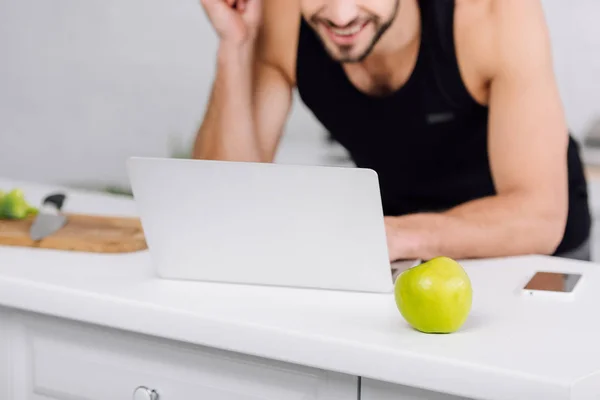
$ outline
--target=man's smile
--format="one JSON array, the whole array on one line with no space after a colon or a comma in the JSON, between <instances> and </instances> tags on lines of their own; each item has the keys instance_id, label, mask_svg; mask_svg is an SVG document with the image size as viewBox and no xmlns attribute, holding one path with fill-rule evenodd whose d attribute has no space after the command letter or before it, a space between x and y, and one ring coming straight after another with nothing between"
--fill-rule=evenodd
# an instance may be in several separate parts
<instances>
[{"instance_id":1,"label":"man's smile","mask_svg":"<svg viewBox=\"0 0 600 400\"><path fill-rule=\"evenodd\" d=\"M356 40L359 35L363 32L369 23L369 21L365 21L363 22L357 23L343 28L335 27L328 24L323 24L323 26L328 35L334 43L338 45L345 46L353 44Z\"/></svg>"}]
</instances>

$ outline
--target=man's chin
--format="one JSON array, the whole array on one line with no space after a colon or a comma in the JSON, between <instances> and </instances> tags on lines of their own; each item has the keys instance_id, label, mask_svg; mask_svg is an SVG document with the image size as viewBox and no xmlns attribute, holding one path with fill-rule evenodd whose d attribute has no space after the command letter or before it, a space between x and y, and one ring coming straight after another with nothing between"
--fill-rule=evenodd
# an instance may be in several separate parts
<instances>
[{"instance_id":1,"label":"man's chin","mask_svg":"<svg viewBox=\"0 0 600 400\"><path fill-rule=\"evenodd\" d=\"M339 46L330 42L328 42L325 47L327 52L332 60L341 63L353 63L362 61L366 56L369 50L363 46L358 47L358 45L346 46Z\"/></svg>"},{"instance_id":2,"label":"man's chin","mask_svg":"<svg viewBox=\"0 0 600 400\"><path fill-rule=\"evenodd\" d=\"M329 52L330 57L335 61L339 63L344 64L358 63L363 61L367 57L369 53L367 50L359 51L355 49L348 51L341 51L337 49Z\"/></svg>"},{"instance_id":3,"label":"man's chin","mask_svg":"<svg viewBox=\"0 0 600 400\"><path fill-rule=\"evenodd\" d=\"M363 62L368 55L368 53L363 53L349 56L345 56L338 58L337 62L341 64L347 64L358 63Z\"/></svg>"}]
</instances>

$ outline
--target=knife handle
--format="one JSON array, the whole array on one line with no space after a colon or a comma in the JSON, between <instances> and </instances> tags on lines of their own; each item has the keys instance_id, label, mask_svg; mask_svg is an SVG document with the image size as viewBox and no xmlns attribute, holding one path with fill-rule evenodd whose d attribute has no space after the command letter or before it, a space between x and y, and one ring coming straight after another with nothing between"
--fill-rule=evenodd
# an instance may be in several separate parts
<instances>
[{"instance_id":1,"label":"knife handle","mask_svg":"<svg viewBox=\"0 0 600 400\"><path fill-rule=\"evenodd\" d=\"M56 193L58 194L53 194L46 197L43 202L44 205L53 205L57 210L61 210L64 203L66 197L65 195L61 193Z\"/></svg>"}]
</instances>

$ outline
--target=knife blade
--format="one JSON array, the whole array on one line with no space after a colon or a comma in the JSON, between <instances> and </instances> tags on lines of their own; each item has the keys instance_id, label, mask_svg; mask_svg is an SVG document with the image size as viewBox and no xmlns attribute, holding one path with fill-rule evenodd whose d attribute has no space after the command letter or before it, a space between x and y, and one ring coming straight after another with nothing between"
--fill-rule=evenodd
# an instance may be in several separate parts
<instances>
[{"instance_id":1,"label":"knife blade","mask_svg":"<svg viewBox=\"0 0 600 400\"><path fill-rule=\"evenodd\" d=\"M38 241L54 233L63 227L67 221L67 217L63 214L61 212L66 196L64 193L56 193L45 197L37 215L30 229L30 236L33 241Z\"/></svg>"}]
</instances>

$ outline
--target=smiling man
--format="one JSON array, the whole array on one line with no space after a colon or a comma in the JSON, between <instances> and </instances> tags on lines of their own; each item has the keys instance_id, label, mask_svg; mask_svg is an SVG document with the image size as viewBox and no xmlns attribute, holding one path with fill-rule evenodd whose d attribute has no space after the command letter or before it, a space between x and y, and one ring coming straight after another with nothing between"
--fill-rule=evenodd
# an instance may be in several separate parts
<instances>
[{"instance_id":1,"label":"smiling man","mask_svg":"<svg viewBox=\"0 0 600 400\"><path fill-rule=\"evenodd\" d=\"M203 0L203 5L220 38L215 81L206 116L197 136L195 158L272 162L291 106L293 89L297 88L302 100L333 137L346 148L357 166L375 169L379 175L391 259L426 258L442 255L457 258L472 258L544 253L588 260L590 223L586 183L576 143L569 134L554 75L548 33L540 0L262 0Z\"/></svg>"}]
</instances>

